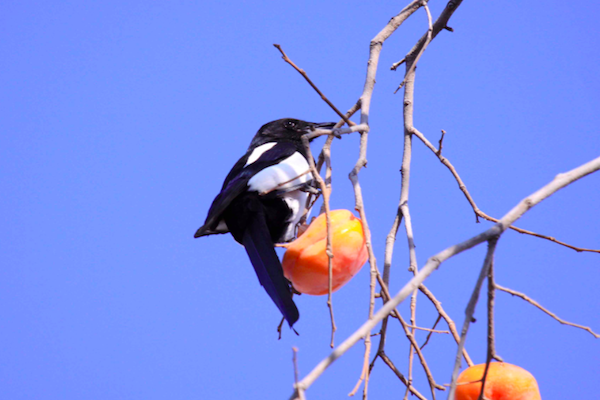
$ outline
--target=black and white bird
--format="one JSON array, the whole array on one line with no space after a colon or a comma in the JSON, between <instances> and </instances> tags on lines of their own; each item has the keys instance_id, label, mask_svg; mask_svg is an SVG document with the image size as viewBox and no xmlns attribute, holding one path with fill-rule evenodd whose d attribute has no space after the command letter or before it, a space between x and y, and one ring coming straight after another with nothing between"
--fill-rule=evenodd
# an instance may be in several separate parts
<instances>
[{"instance_id":1,"label":"black and white bird","mask_svg":"<svg viewBox=\"0 0 600 400\"><path fill-rule=\"evenodd\" d=\"M312 123L294 119L280 119L266 124L261 127L252 140L245 155L238 160L225 179L221 191L214 200L210 208L204 225L197 230L194 237L230 232L236 241L244 246L260 282L291 327L299 318L299 312L291 296L290 284L284 276L281 264L274 248L274 244L288 242L295 237L295 228L305 211L307 195L306 188L311 184L313 177L310 170L306 151L301 140L302 135L310 133L319 128L332 129L335 123Z\"/></svg>"}]
</instances>

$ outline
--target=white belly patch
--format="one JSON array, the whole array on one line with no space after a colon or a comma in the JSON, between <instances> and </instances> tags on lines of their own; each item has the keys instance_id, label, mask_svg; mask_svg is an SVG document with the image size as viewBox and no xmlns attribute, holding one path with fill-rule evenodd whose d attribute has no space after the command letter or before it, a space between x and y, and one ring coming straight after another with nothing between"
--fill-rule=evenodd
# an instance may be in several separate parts
<instances>
[{"instance_id":1,"label":"white belly patch","mask_svg":"<svg viewBox=\"0 0 600 400\"><path fill-rule=\"evenodd\" d=\"M295 234L295 228L302 216L305 210L308 193L298 190L284 194L283 199L291 210L291 215L287 222L289 223L286 232L284 232L282 239L283 242L286 242L294 238Z\"/></svg>"}]
</instances>

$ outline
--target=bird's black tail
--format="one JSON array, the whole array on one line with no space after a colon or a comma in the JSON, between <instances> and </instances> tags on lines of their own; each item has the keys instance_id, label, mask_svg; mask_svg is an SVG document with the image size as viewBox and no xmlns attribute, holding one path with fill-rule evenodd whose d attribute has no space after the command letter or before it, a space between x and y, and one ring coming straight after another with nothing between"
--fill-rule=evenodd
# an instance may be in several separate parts
<instances>
[{"instance_id":1,"label":"bird's black tail","mask_svg":"<svg viewBox=\"0 0 600 400\"><path fill-rule=\"evenodd\" d=\"M242 241L260 282L291 327L299 318L299 312L292 298L289 284L284 276L282 267L273 245L265 219L264 214L259 212L252 215L243 235Z\"/></svg>"}]
</instances>

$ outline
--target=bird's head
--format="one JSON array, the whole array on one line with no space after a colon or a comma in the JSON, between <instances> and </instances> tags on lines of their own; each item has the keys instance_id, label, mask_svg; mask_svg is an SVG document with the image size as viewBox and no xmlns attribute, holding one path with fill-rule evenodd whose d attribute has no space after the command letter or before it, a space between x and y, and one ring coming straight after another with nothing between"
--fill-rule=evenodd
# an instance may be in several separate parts
<instances>
[{"instance_id":1,"label":"bird's head","mask_svg":"<svg viewBox=\"0 0 600 400\"><path fill-rule=\"evenodd\" d=\"M266 124L261 127L255 136L252 142L253 145L259 145L267 142L283 140L301 140L302 135L311 133L317 129L330 129L334 127L335 123L331 122L323 123L314 123L296 119L288 118L273 121Z\"/></svg>"}]
</instances>

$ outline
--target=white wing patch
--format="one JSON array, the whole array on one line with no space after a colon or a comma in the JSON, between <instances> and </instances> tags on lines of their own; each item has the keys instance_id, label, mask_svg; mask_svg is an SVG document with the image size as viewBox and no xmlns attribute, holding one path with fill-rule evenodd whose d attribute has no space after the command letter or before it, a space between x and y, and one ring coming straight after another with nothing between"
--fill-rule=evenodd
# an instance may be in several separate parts
<instances>
[{"instance_id":1,"label":"white wing patch","mask_svg":"<svg viewBox=\"0 0 600 400\"><path fill-rule=\"evenodd\" d=\"M270 142L257 147L253 151L250 155L245 166L249 166L248 165L253 163L265 152L269 150L276 145L276 142Z\"/></svg>"},{"instance_id":2,"label":"white wing patch","mask_svg":"<svg viewBox=\"0 0 600 400\"><path fill-rule=\"evenodd\" d=\"M280 190L295 187L312 180L312 175L309 171L310 169L307 161L301 153L295 152L291 156L279 163L264 169L253 176L248 182L249 190L261 192L268 192L275 189ZM271 145L270 143L257 147L256 151L264 146ZM252 152L251 157L255 154Z\"/></svg>"}]
</instances>

